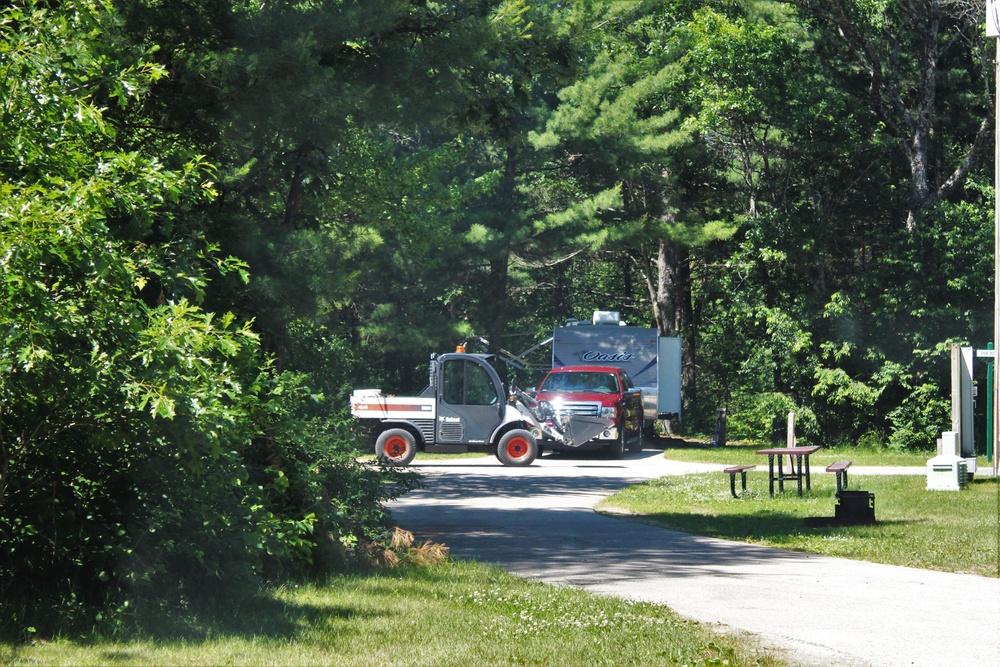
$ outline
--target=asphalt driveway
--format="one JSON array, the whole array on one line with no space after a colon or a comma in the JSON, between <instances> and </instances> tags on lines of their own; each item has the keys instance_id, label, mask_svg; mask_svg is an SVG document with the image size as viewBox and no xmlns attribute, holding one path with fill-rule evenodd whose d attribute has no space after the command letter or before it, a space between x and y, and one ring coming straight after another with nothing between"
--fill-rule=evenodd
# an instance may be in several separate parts
<instances>
[{"instance_id":1,"label":"asphalt driveway","mask_svg":"<svg viewBox=\"0 0 1000 667\"><path fill-rule=\"evenodd\" d=\"M417 537L446 543L454 556L494 564L520 576L665 605L692 619L757 634L768 647L784 655L792 663L829 666L1000 666L1000 579L936 572L809 555L695 536L594 513L594 504L627 484L661 476L722 469L719 465L678 463L664 460L660 451L646 450L619 461L547 455L528 468L505 468L494 459L448 459L414 464L426 477L426 488L409 494L391 505L397 524L415 533ZM854 467L854 474L875 472ZM729 482L720 473L720 485Z\"/></svg>"}]
</instances>

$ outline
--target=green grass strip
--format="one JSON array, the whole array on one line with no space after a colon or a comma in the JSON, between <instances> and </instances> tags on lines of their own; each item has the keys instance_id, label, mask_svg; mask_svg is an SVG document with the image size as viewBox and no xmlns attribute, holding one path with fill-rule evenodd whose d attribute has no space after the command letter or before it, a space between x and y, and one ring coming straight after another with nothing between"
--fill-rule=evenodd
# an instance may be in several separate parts
<instances>
[{"instance_id":1,"label":"green grass strip","mask_svg":"<svg viewBox=\"0 0 1000 667\"><path fill-rule=\"evenodd\" d=\"M598 510L632 513L652 522L685 532L817 554L942 571L971 573L991 577L1000 577L1000 518L998 514L998 484L995 478L978 478L960 491L926 491L926 476L849 475L850 490L864 490L875 494L876 525L807 527L805 517L834 517L836 501L835 475L823 473L812 474L812 489L799 498L794 483L786 482L784 494L769 497L766 462L748 475L748 493L737 499L731 496L729 475L719 472L663 478L629 487L600 503Z\"/></svg>"},{"instance_id":2,"label":"green grass strip","mask_svg":"<svg viewBox=\"0 0 1000 667\"><path fill-rule=\"evenodd\" d=\"M11 665L284 665L449 667L476 665L600 666L605 665L776 666L784 663L746 637L718 634L654 604L634 602L523 580L498 570L472 563L451 563L436 568L391 570L378 574L340 577L324 585L287 586L247 601L220 600L213 609L162 612L158 610L138 614L131 625L83 639L61 639L22 646L0 645L0 662Z\"/></svg>"}]
</instances>

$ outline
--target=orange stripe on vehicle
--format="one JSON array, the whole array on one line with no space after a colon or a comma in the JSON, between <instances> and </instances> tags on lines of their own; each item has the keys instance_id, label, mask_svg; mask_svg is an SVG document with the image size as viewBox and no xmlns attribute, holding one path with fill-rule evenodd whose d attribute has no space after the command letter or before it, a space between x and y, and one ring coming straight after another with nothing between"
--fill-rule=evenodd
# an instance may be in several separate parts
<instances>
[{"instance_id":1,"label":"orange stripe on vehicle","mask_svg":"<svg viewBox=\"0 0 1000 667\"><path fill-rule=\"evenodd\" d=\"M406 412L413 411L430 411L432 406L419 404L413 405L399 404L363 403L355 404L354 409L358 411L367 410L394 411Z\"/></svg>"}]
</instances>

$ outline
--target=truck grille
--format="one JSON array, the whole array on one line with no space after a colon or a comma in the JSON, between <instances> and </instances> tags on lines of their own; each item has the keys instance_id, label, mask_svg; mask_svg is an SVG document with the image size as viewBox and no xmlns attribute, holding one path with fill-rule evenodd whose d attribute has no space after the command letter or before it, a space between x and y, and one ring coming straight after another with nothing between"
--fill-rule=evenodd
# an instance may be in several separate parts
<instances>
[{"instance_id":1,"label":"truck grille","mask_svg":"<svg viewBox=\"0 0 1000 667\"><path fill-rule=\"evenodd\" d=\"M553 404L553 408L557 410L557 414L567 414L597 417L600 415L600 403L594 402L564 402L560 404Z\"/></svg>"}]
</instances>

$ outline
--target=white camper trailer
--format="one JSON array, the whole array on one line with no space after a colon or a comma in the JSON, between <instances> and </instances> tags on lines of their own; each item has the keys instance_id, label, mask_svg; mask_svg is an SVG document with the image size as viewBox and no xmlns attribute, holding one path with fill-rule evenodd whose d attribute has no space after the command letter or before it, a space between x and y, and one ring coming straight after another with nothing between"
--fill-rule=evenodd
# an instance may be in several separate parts
<instances>
[{"instance_id":1,"label":"white camper trailer","mask_svg":"<svg viewBox=\"0 0 1000 667\"><path fill-rule=\"evenodd\" d=\"M647 425L658 419L674 419L679 421L681 417L681 338L657 336L657 329L628 326L621 322L619 313L614 311L596 311L591 322L573 321L564 326L554 328L552 343L552 368L581 365L607 365L624 367L637 388L641 389L644 400L644 419Z\"/></svg>"}]
</instances>

